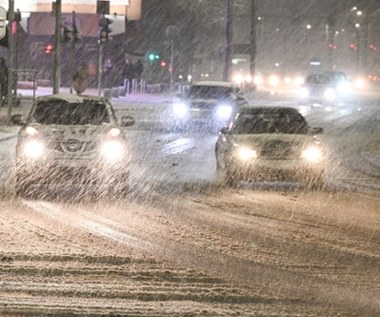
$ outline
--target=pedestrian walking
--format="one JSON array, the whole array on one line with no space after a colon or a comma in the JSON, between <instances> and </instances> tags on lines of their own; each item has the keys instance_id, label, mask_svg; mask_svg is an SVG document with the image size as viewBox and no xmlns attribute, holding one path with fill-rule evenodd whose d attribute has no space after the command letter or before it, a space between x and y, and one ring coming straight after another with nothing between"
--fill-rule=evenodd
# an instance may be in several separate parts
<instances>
[{"instance_id":1,"label":"pedestrian walking","mask_svg":"<svg viewBox=\"0 0 380 317\"><path fill-rule=\"evenodd\" d=\"M73 77L74 82L73 86L75 90L78 95L83 93L86 90L87 86L88 70L88 66L86 65L82 65L76 72Z\"/></svg>"},{"instance_id":2,"label":"pedestrian walking","mask_svg":"<svg viewBox=\"0 0 380 317\"><path fill-rule=\"evenodd\" d=\"M8 67L7 67L5 59L2 57L0 59L0 105L1 106L2 106L7 102L8 90Z\"/></svg>"}]
</instances>

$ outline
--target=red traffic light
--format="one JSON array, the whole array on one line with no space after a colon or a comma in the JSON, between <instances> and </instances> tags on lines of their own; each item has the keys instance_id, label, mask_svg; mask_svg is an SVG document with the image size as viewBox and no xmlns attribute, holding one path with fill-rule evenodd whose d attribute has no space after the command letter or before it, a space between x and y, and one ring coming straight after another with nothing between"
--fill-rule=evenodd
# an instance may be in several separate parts
<instances>
[{"instance_id":1,"label":"red traffic light","mask_svg":"<svg viewBox=\"0 0 380 317\"><path fill-rule=\"evenodd\" d=\"M356 44L352 43L349 45L350 50L351 49L354 50L358 49L357 48Z\"/></svg>"},{"instance_id":2,"label":"red traffic light","mask_svg":"<svg viewBox=\"0 0 380 317\"><path fill-rule=\"evenodd\" d=\"M45 54L51 54L53 52L54 46L51 44L47 44L45 47Z\"/></svg>"},{"instance_id":3,"label":"red traffic light","mask_svg":"<svg viewBox=\"0 0 380 317\"><path fill-rule=\"evenodd\" d=\"M166 61L161 61L160 66L162 67L166 67L167 65Z\"/></svg>"}]
</instances>

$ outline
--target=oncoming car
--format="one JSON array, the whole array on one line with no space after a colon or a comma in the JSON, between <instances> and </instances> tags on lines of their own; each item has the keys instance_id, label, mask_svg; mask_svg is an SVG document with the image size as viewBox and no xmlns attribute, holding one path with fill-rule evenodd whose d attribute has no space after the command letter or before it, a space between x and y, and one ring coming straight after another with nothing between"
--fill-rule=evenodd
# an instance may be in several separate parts
<instances>
[{"instance_id":1,"label":"oncoming car","mask_svg":"<svg viewBox=\"0 0 380 317\"><path fill-rule=\"evenodd\" d=\"M261 106L263 107L245 107L240 109L228 127L222 129L219 134L215 149L216 155L217 171L221 180L227 184L236 184L239 180L252 181L268 180L275 181L292 181L301 182L308 186L316 188L324 185L324 153L316 134L321 133L323 128L310 128L303 116L295 108L283 107Z\"/></svg>"},{"instance_id":2,"label":"oncoming car","mask_svg":"<svg viewBox=\"0 0 380 317\"><path fill-rule=\"evenodd\" d=\"M341 72L324 72L322 73L314 74L310 74L306 79L304 84L300 88L298 92L298 97L299 101L304 102L318 102L324 104L334 104L343 103L349 101L353 98L353 85L345 73Z\"/></svg>"},{"instance_id":3,"label":"oncoming car","mask_svg":"<svg viewBox=\"0 0 380 317\"><path fill-rule=\"evenodd\" d=\"M200 81L192 84L184 94L178 100L172 104L170 117L172 122L172 127L176 129L186 129L194 127L204 130L218 130L226 124L231 119L231 114L240 106L249 104L240 92L241 91L228 82L220 81Z\"/></svg>"},{"instance_id":4,"label":"oncoming car","mask_svg":"<svg viewBox=\"0 0 380 317\"><path fill-rule=\"evenodd\" d=\"M16 194L21 195L34 192L36 187L49 186L55 184L72 188L77 186L94 189L98 192L112 192L121 194L128 190L129 164L128 140L121 126L130 126L134 124L134 118L127 116L122 118L119 126L112 106L108 99L99 97L63 94L37 97L25 122L19 117L13 117L14 124L22 124L18 137L16 148L15 186Z\"/></svg>"}]
</instances>

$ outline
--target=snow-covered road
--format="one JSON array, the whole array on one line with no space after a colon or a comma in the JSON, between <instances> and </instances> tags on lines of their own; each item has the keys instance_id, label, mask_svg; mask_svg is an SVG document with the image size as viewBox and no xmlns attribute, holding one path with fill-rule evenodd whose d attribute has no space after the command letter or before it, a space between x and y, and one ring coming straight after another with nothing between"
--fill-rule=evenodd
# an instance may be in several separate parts
<instances>
[{"instance_id":1,"label":"snow-covered road","mask_svg":"<svg viewBox=\"0 0 380 317\"><path fill-rule=\"evenodd\" d=\"M130 195L117 201L99 200L77 201L70 190L31 199L15 198L12 193L12 161L15 139L11 137L1 141L0 188L0 314L12 315L151 316L380 316L380 190L379 168L377 161L379 130L379 107L372 105L357 107L332 109L305 106L300 108L312 125L325 127L323 141L329 149L328 184L326 191L308 191L297 185L285 183L242 183L236 188L221 187L216 181L214 151L215 135L203 135L192 132L184 134L165 133L146 122L128 130L134 157ZM152 118L155 111L146 107L144 117ZM126 111L125 105L119 103L116 107L119 114ZM138 121L141 109L136 106L132 112ZM365 154L375 157L372 164Z\"/></svg>"}]
</instances>

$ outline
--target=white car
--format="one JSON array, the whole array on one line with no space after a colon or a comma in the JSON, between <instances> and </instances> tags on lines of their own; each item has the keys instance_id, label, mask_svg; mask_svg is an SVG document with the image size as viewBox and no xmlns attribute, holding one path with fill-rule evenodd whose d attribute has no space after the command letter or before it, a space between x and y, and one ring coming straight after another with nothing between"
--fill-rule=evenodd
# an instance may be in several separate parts
<instances>
[{"instance_id":1,"label":"white car","mask_svg":"<svg viewBox=\"0 0 380 317\"><path fill-rule=\"evenodd\" d=\"M134 119L130 117L123 117L120 124L118 123L110 101L106 98L65 94L37 97L25 122L19 117L12 118L15 124L23 124L18 134L16 151L15 189L17 194L21 195L33 193L38 188L55 184L62 186L75 187L90 187L99 191L123 193L128 189L129 163L128 140L124 131L120 126L129 126L134 124Z\"/></svg>"},{"instance_id":2,"label":"white car","mask_svg":"<svg viewBox=\"0 0 380 317\"><path fill-rule=\"evenodd\" d=\"M322 133L322 128L310 128L304 117L294 108L288 107L276 107L265 106L261 107L245 107L240 109L228 127L221 129L215 148L216 153L217 171L221 179L227 184L236 184L239 180L252 181L268 180L277 181L300 181L311 187L319 187L324 184L325 154L315 134Z\"/></svg>"},{"instance_id":3,"label":"white car","mask_svg":"<svg viewBox=\"0 0 380 317\"><path fill-rule=\"evenodd\" d=\"M201 81L191 84L187 91L174 102L171 108L170 116L172 120L172 126L176 129L188 129L194 128L204 130L218 130L226 124L231 118L232 113L239 107L248 104L246 100L238 88L234 87L231 83L222 81Z\"/></svg>"},{"instance_id":4,"label":"white car","mask_svg":"<svg viewBox=\"0 0 380 317\"><path fill-rule=\"evenodd\" d=\"M354 91L354 86L345 73L341 72L324 72L322 73L310 74L306 79L304 84L300 88L298 92L298 98L300 102L314 102L331 105L343 103L351 100L354 96L353 89Z\"/></svg>"}]
</instances>

